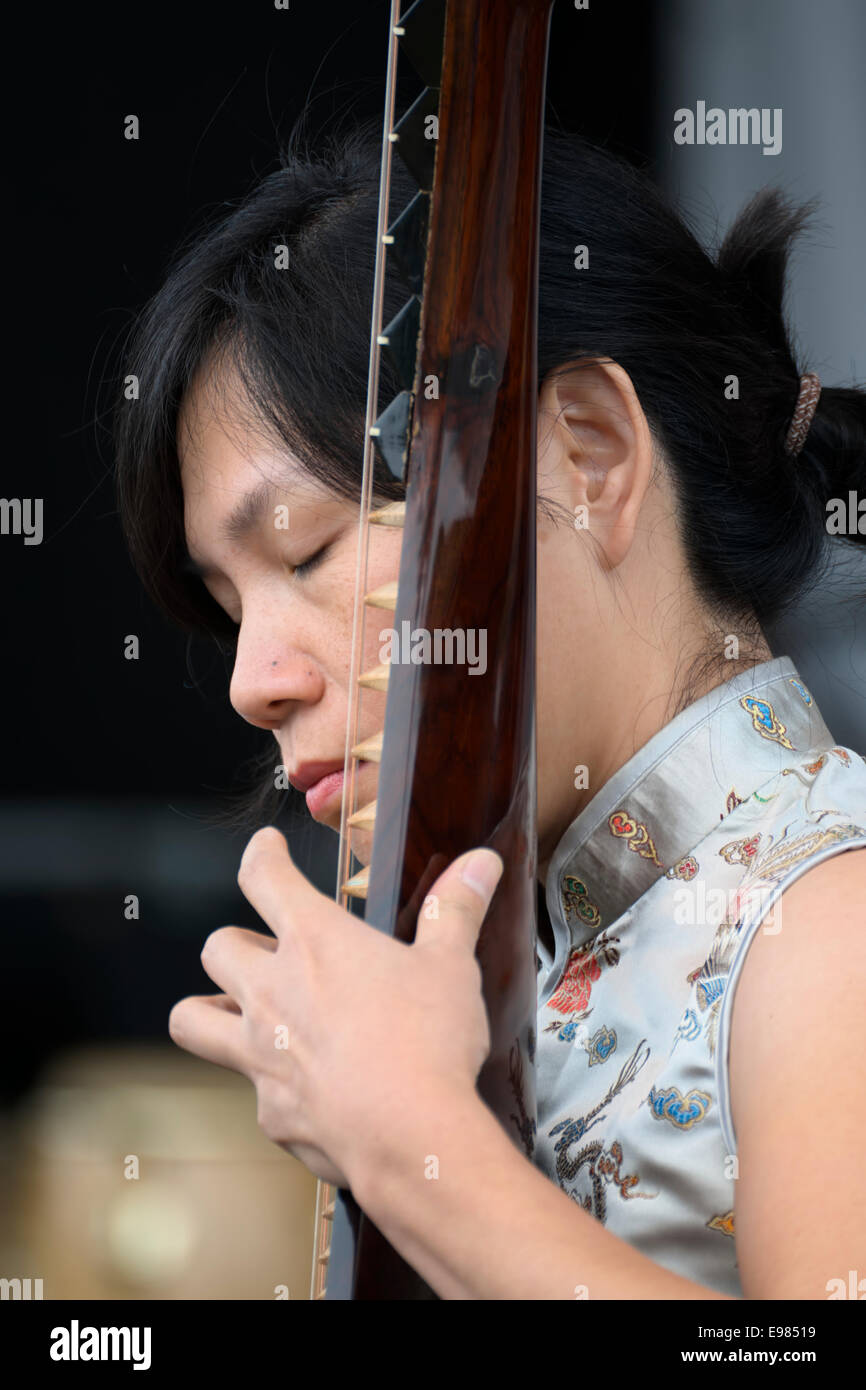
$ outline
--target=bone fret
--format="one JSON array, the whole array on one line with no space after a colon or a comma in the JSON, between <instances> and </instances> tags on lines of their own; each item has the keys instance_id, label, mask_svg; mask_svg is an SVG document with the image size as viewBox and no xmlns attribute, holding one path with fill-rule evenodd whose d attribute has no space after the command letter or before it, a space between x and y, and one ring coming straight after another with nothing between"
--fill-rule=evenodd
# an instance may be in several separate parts
<instances>
[{"instance_id":1,"label":"bone fret","mask_svg":"<svg viewBox=\"0 0 866 1390\"><path fill-rule=\"evenodd\" d=\"M385 691L388 687L389 673L389 665L385 663L372 668L358 677L358 684L364 687Z\"/></svg>"},{"instance_id":2,"label":"bone fret","mask_svg":"<svg viewBox=\"0 0 866 1390\"><path fill-rule=\"evenodd\" d=\"M384 731L380 731L369 738L353 746L350 751L352 756L360 760L366 760L380 763L383 745Z\"/></svg>"},{"instance_id":3,"label":"bone fret","mask_svg":"<svg viewBox=\"0 0 866 1390\"><path fill-rule=\"evenodd\" d=\"M363 899L366 899L369 885L369 866L363 868L360 872L349 879L342 886L341 891L351 896Z\"/></svg>"},{"instance_id":4,"label":"bone fret","mask_svg":"<svg viewBox=\"0 0 866 1390\"><path fill-rule=\"evenodd\" d=\"M349 826L368 830L372 830L375 824L376 806L376 800L373 800L361 808L350 817L347 822Z\"/></svg>"},{"instance_id":5,"label":"bone fret","mask_svg":"<svg viewBox=\"0 0 866 1390\"><path fill-rule=\"evenodd\" d=\"M392 610L396 609L398 585L398 581L394 580L365 595L364 601L366 605Z\"/></svg>"},{"instance_id":6,"label":"bone fret","mask_svg":"<svg viewBox=\"0 0 866 1390\"><path fill-rule=\"evenodd\" d=\"M376 511L369 514L368 520L372 524L403 527L405 523L406 502L390 502Z\"/></svg>"}]
</instances>

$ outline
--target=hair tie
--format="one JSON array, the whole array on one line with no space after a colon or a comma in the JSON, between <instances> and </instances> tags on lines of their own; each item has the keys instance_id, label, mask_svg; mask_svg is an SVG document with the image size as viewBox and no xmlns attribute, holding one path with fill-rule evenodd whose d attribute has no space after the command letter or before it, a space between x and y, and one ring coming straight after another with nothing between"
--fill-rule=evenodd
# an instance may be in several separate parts
<instances>
[{"instance_id":1,"label":"hair tie","mask_svg":"<svg viewBox=\"0 0 866 1390\"><path fill-rule=\"evenodd\" d=\"M811 425L821 391L821 383L816 373L805 373L800 378L800 386L798 398L785 441L785 452L792 456L797 455L802 448Z\"/></svg>"}]
</instances>

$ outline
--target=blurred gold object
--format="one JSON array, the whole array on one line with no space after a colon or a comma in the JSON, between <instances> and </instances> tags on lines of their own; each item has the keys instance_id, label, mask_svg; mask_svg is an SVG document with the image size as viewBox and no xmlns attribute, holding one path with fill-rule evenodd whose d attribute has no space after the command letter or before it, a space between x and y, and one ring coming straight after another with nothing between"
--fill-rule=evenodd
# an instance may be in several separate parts
<instances>
[{"instance_id":1,"label":"blurred gold object","mask_svg":"<svg viewBox=\"0 0 866 1390\"><path fill-rule=\"evenodd\" d=\"M78 1050L59 1057L46 1072L20 1117L12 1156L18 1187L16 1248L26 1252L33 1267L9 1272L42 1278L45 1299L243 1299L308 1298L317 1182L304 1166L264 1137L257 1125L255 1088L243 1076L193 1058L172 1045L108 1046Z\"/></svg>"}]
</instances>

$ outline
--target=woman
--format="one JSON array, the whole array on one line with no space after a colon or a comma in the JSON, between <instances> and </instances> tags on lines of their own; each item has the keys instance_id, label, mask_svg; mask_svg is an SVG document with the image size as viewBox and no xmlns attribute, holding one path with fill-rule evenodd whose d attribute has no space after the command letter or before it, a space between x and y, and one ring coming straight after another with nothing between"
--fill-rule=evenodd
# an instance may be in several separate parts
<instances>
[{"instance_id":1,"label":"woman","mask_svg":"<svg viewBox=\"0 0 866 1390\"><path fill-rule=\"evenodd\" d=\"M201 959L220 994L179 1002L169 1032L182 1048L245 1073L256 1085L262 1129L326 1180L347 1185L389 1240L444 1298L833 1297L866 1246L866 1213L860 1192L826 1179L828 1133L843 1157L865 1145L862 903L866 889L866 768L859 752L837 747L791 661L771 655L763 630L821 570L828 503L864 486L865 396L800 379L781 316L786 253L807 215L771 192L758 196L738 219L714 263L642 175L574 137L548 132L545 143L539 294L538 809L540 902L537 1132L530 1162L478 1099L474 1084L489 1043L473 948L502 863L490 850L461 856L436 884L440 907L407 948L358 921L305 882L273 826L251 838L239 883L276 938L228 927L209 936ZM379 147L362 131L316 158L295 153L219 226L185 252L145 314L123 371L136 380L118 414L119 497L131 554L150 593L181 624L213 633L235 653L230 698L241 718L274 735L283 764L317 820L337 830L345 728ZM372 527L368 587L397 577L401 532ZM383 727L384 694L365 703L362 738ZM375 798L375 763L359 768L358 805ZM386 289L385 322L406 296L396 276ZM397 499L402 490L383 468L376 500ZM367 624L366 666L379 661L376 624ZM395 207L415 191L395 169ZM352 848L368 863L370 838L356 835ZM380 406L398 389L385 367ZM574 247L588 247L588 266L578 270Z\"/></svg>"}]
</instances>

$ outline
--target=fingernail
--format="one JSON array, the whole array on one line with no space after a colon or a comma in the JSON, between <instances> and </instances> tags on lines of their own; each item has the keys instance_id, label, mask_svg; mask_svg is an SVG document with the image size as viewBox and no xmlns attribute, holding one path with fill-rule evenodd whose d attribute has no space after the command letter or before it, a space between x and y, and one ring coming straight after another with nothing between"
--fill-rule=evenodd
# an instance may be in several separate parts
<instances>
[{"instance_id":1,"label":"fingernail","mask_svg":"<svg viewBox=\"0 0 866 1390\"><path fill-rule=\"evenodd\" d=\"M476 854L467 861L461 873L462 880L485 898L491 897L504 870L504 863L494 851L484 851Z\"/></svg>"}]
</instances>

